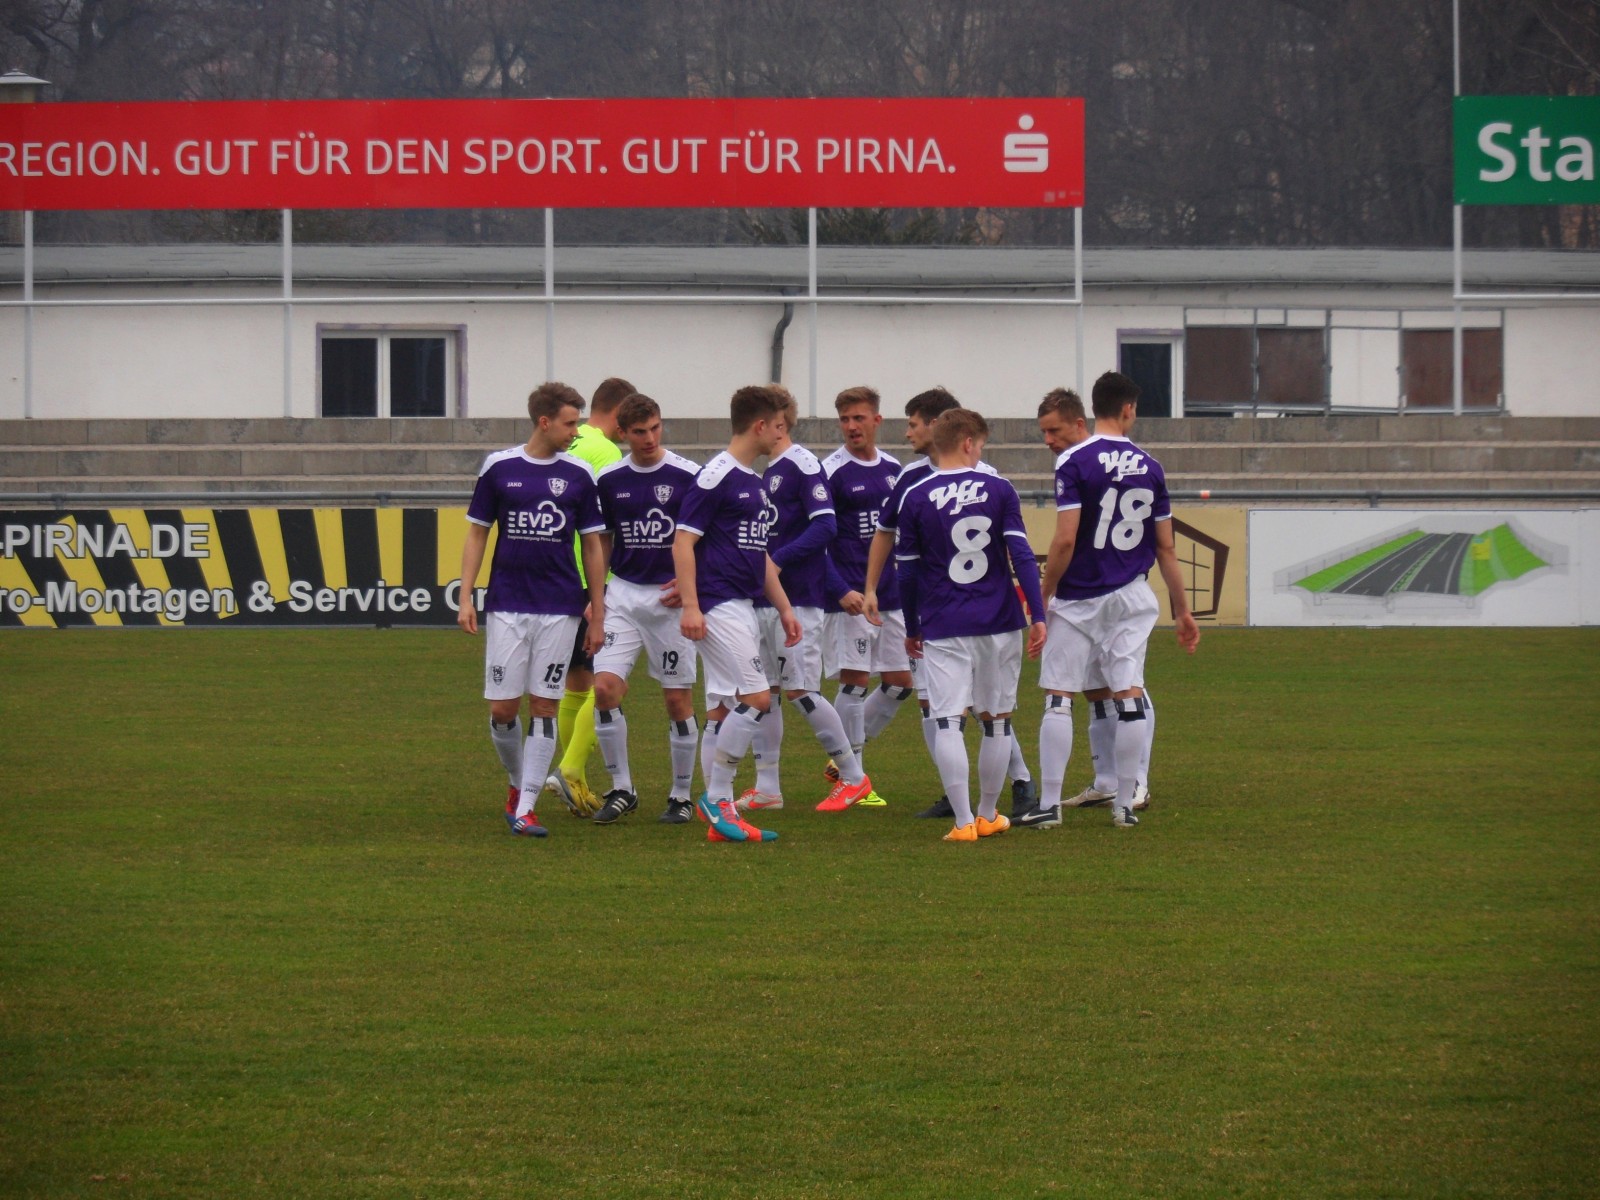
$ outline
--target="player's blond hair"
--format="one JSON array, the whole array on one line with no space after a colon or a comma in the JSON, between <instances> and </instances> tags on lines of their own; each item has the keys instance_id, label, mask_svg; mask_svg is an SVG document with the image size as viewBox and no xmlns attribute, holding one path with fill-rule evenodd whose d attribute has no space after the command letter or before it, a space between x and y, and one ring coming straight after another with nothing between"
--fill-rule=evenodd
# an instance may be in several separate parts
<instances>
[{"instance_id":1,"label":"player's blond hair","mask_svg":"<svg viewBox=\"0 0 1600 1200\"><path fill-rule=\"evenodd\" d=\"M874 389L864 385L849 388L839 393L835 402L836 412L840 412L849 407L859 404L867 404L875 414L880 412L881 404L880 394Z\"/></svg>"},{"instance_id":2,"label":"player's blond hair","mask_svg":"<svg viewBox=\"0 0 1600 1200\"><path fill-rule=\"evenodd\" d=\"M988 441L989 427L984 417L976 411L957 407L938 415L932 426L932 439L935 450L942 455L957 452L967 438L980 442Z\"/></svg>"}]
</instances>

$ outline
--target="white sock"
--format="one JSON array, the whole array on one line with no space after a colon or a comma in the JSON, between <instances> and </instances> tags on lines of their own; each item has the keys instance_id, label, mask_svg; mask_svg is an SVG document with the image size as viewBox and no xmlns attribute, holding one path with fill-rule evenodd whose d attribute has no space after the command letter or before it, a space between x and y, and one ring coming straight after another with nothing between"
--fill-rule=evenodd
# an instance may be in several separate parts
<instances>
[{"instance_id":1,"label":"white sock","mask_svg":"<svg viewBox=\"0 0 1600 1200\"><path fill-rule=\"evenodd\" d=\"M606 768L611 777L613 788L630 792L634 791L628 754L627 737L627 723L621 706L613 709L601 709L597 707L594 714L597 739Z\"/></svg>"},{"instance_id":2,"label":"white sock","mask_svg":"<svg viewBox=\"0 0 1600 1200\"><path fill-rule=\"evenodd\" d=\"M901 688L884 683L866 699L863 714L863 726L864 740L869 741L877 737L890 723L903 702L915 695L912 688Z\"/></svg>"},{"instance_id":3,"label":"white sock","mask_svg":"<svg viewBox=\"0 0 1600 1200\"><path fill-rule=\"evenodd\" d=\"M843 728L851 748L859 756L865 742L865 721L866 687L857 687L853 685L842 685L836 694L833 705L843 724Z\"/></svg>"},{"instance_id":4,"label":"white sock","mask_svg":"<svg viewBox=\"0 0 1600 1200\"><path fill-rule=\"evenodd\" d=\"M713 803L733 799L733 781L739 766L755 739L764 713L741 702L722 722L717 738L713 765L708 787L709 799Z\"/></svg>"},{"instance_id":5,"label":"white sock","mask_svg":"<svg viewBox=\"0 0 1600 1200\"><path fill-rule=\"evenodd\" d=\"M822 748L830 755L845 782L853 785L860 783L865 776L858 757L850 747L840 714L820 692L809 692L793 700L793 704L802 712Z\"/></svg>"},{"instance_id":6,"label":"white sock","mask_svg":"<svg viewBox=\"0 0 1600 1200\"><path fill-rule=\"evenodd\" d=\"M767 714L760 722L754 745L756 772L755 789L770 795L781 795L780 762L784 728L781 693L774 693L771 706Z\"/></svg>"},{"instance_id":7,"label":"white sock","mask_svg":"<svg viewBox=\"0 0 1600 1200\"><path fill-rule=\"evenodd\" d=\"M1114 803L1118 810L1131 810L1134 792L1138 779L1138 769L1143 757L1147 743L1148 722L1146 718L1143 699L1135 697L1115 701L1117 718L1115 738L1117 793Z\"/></svg>"},{"instance_id":8,"label":"white sock","mask_svg":"<svg viewBox=\"0 0 1600 1200\"><path fill-rule=\"evenodd\" d=\"M701 734L699 753L702 781L705 788L709 789L715 762L716 747L723 720L707 719Z\"/></svg>"},{"instance_id":9,"label":"white sock","mask_svg":"<svg viewBox=\"0 0 1600 1200\"><path fill-rule=\"evenodd\" d=\"M924 705L921 711L921 726L926 748L930 759L934 756L935 737L937 732L937 722L929 715Z\"/></svg>"},{"instance_id":10,"label":"white sock","mask_svg":"<svg viewBox=\"0 0 1600 1200\"><path fill-rule=\"evenodd\" d=\"M951 805L956 826L961 828L974 820L969 797L969 759L962 729L964 718L939 718L937 722L935 758L944 791Z\"/></svg>"},{"instance_id":11,"label":"white sock","mask_svg":"<svg viewBox=\"0 0 1600 1200\"><path fill-rule=\"evenodd\" d=\"M673 781L670 796L671 800L691 800L698 734L695 721L691 718L681 721L669 721L668 737Z\"/></svg>"},{"instance_id":12,"label":"white sock","mask_svg":"<svg viewBox=\"0 0 1600 1200\"><path fill-rule=\"evenodd\" d=\"M1145 704L1145 709L1147 728L1143 754L1138 778L1148 789L1149 781L1150 761L1155 729L1155 711L1151 697L1146 689L1143 697Z\"/></svg>"},{"instance_id":13,"label":"white sock","mask_svg":"<svg viewBox=\"0 0 1600 1200\"><path fill-rule=\"evenodd\" d=\"M502 725L491 717L490 728L491 740L499 761L507 773L509 783L513 786L520 786L522 764L523 734L519 715L510 724Z\"/></svg>"},{"instance_id":14,"label":"white sock","mask_svg":"<svg viewBox=\"0 0 1600 1200\"><path fill-rule=\"evenodd\" d=\"M531 812L548 776L557 748L557 720L553 717L536 717L531 719L522 757L521 789L516 816L521 817Z\"/></svg>"},{"instance_id":15,"label":"white sock","mask_svg":"<svg viewBox=\"0 0 1600 1200\"><path fill-rule=\"evenodd\" d=\"M1113 794L1117 789L1116 770L1116 740L1117 716L1114 700L1102 700L1093 702L1091 709L1088 732L1095 775L1093 785L1096 791Z\"/></svg>"},{"instance_id":16,"label":"white sock","mask_svg":"<svg viewBox=\"0 0 1600 1200\"><path fill-rule=\"evenodd\" d=\"M986 820L993 821L996 815L999 796L1004 787L1012 746L1012 732L1010 719L1002 718L982 722L982 735L979 748L978 771L980 798L978 813Z\"/></svg>"},{"instance_id":17,"label":"white sock","mask_svg":"<svg viewBox=\"0 0 1600 1200\"><path fill-rule=\"evenodd\" d=\"M1008 766L1008 777L1014 781L1026 782L1031 781L1031 774L1025 760L1020 742L1016 735L1013 726L1010 755Z\"/></svg>"},{"instance_id":18,"label":"white sock","mask_svg":"<svg viewBox=\"0 0 1600 1200\"><path fill-rule=\"evenodd\" d=\"M1043 809L1060 807L1065 776L1070 759L1074 735L1071 697L1047 694L1045 711L1040 725L1039 748L1041 769L1039 807Z\"/></svg>"}]
</instances>

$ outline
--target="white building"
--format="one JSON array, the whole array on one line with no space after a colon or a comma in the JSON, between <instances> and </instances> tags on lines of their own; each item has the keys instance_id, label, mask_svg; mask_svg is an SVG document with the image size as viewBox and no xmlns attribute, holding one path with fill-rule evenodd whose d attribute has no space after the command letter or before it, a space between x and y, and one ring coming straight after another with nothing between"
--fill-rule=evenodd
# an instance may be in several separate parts
<instances>
[{"instance_id":1,"label":"white building","mask_svg":"<svg viewBox=\"0 0 1600 1200\"><path fill-rule=\"evenodd\" d=\"M1447 250L1087 250L1080 332L1070 249L824 248L818 255L819 304L812 316L805 247L573 247L554 253L554 305L546 303L542 247L300 246L293 251L288 303L279 246L39 246L34 253L34 308L23 307L23 250L0 247L0 418L423 416L515 417L546 370L587 393L605 375L625 375L679 416L718 416L735 387L780 375L806 408L827 413L837 390L865 382L898 399L938 382L993 416L1029 416L1042 393L1119 367L1145 385L1144 416L1242 410L1391 412L1451 406L1452 256ZM1572 298L1475 300L1465 311L1465 405L1523 416L1600 416L1600 253L1474 250L1465 257L1468 292L1567 294Z\"/></svg>"}]
</instances>

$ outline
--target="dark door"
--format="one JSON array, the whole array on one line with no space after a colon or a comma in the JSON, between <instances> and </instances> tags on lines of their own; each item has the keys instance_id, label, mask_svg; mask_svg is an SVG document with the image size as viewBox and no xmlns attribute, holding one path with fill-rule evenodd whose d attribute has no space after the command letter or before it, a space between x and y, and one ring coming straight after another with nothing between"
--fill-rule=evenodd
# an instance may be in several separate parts
<instances>
[{"instance_id":1,"label":"dark door","mask_svg":"<svg viewBox=\"0 0 1600 1200\"><path fill-rule=\"evenodd\" d=\"M1170 343L1130 343L1121 343L1119 369L1140 387L1141 395L1137 405L1140 417L1170 417L1172 413L1172 347Z\"/></svg>"}]
</instances>

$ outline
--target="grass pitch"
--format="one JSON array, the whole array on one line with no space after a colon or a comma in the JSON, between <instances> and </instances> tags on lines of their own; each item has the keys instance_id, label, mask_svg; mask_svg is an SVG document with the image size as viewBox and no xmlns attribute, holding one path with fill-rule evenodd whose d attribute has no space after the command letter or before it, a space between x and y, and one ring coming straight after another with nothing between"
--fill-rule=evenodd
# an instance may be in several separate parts
<instances>
[{"instance_id":1,"label":"grass pitch","mask_svg":"<svg viewBox=\"0 0 1600 1200\"><path fill-rule=\"evenodd\" d=\"M1159 632L1149 675L1159 714L1149 818L1136 830L1114 830L1104 809L1069 814L1064 827L952 847L937 824L910 819L939 789L909 711L868 754L889 809L816 815L818 754L791 718L781 842L764 846L708 845L701 826L659 827L666 752L651 688L641 680L628 707L644 803L618 827L594 827L542 806L553 835L542 844L509 837L479 689L481 643L447 631L15 633L0 640L0 1195L317 1197L1540 1196L1594 1194L1600 1142L1600 786L1596 782L1596 630L1210 631L1197 659L1182 659ZM1039 694L1025 690L1021 729L1033 758ZM1082 713L1071 788L1088 773Z\"/></svg>"}]
</instances>

